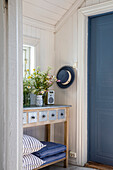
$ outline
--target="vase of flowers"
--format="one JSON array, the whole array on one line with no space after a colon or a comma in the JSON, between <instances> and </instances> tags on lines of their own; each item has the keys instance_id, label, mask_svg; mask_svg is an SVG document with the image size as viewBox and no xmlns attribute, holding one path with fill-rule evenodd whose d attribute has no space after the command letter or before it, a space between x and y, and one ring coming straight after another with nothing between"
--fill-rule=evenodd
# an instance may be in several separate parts
<instances>
[{"instance_id":1,"label":"vase of flowers","mask_svg":"<svg viewBox=\"0 0 113 170\"><path fill-rule=\"evenodd\" d=\"M30 106L30 95L32 90L31 81L31 77L29 76L25 76L27 77L23 79L23 106ZM28 70L27 70L28 72L30 71Z\"/></svg>"},{"instance_id":2,"label":"vase of flowers","mask_svg":"<svg viewBox=\"0 0 113 170\"><path fill-rule=\"evenodd\" d=\"M40 69L40 67L37 67L36 71L34 68L33 71L34 71L32 75L31 73L32 87L32 93L36 94L37 95L36 100L36 105L38 106L42 106L44 104L43 100L43 96L45 96L46 91L47 93L48 88L52 86L55 81L57 81L56 77L50 74L50 72L51 68L49 66L47 70L48 71L42 72Z\"/></svg>"}]
</instances>

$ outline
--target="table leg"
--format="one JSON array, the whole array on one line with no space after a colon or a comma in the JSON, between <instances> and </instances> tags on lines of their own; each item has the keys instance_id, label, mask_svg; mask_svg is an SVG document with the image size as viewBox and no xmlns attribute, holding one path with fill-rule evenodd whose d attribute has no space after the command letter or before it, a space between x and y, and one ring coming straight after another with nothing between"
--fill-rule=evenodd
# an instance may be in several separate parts
<instances>
[{"instance_id":1,"label":"table leg","mask_svg":"<svg viewBox=\"0 0 113 170\"><path fill-rule=\"evenodd\" d=\"M50 142L51 141L50 137L51 139L51 125L49 123L47 126L46 124L47 136L47 141Z\"/></svg>"},{"instance_id":2,"label":"table leg","mask_svg":"<svg viewBox=\"0 0 113 170\"><path fill-rule=\"evenodd\" d=\"M66 160L64 162L64 167L67 168L68 166L68 157L69 143L69 108L67 108L66 111L67 119L66 117L66 122L64 122L64 143L66 146Z\"/></svg>"}]
</instances>

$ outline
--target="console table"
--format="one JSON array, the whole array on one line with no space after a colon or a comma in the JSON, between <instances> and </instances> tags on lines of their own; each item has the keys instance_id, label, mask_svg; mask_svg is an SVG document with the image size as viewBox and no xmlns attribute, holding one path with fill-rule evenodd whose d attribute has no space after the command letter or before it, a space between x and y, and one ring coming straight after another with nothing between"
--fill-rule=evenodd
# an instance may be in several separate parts
<instances>
[{"instance_id":1,"label":"console table","mask_svg":"<svg viewBox=\"0 0 113 170\"><path fill-rule=\"evenodd\" d=\"M64 161L64 166L67 167L68 167L68 153L69 147L68 145L69 141L68 143L69 123L69 108L72 106L68 105L48 105L41 107L37 107L33 106L31 107L27 107L23 109L23 128L32 127L37 126L46 125L47 131L47 140L50 141L51 131L51 124L62 123L60 122L64 123L64 143L66 146L66 158L61 159L58 161L53 162L49 164L47 164L36 169L40 169L45 167L56 163L62 161Z\"/></svg>"}]
</instances>

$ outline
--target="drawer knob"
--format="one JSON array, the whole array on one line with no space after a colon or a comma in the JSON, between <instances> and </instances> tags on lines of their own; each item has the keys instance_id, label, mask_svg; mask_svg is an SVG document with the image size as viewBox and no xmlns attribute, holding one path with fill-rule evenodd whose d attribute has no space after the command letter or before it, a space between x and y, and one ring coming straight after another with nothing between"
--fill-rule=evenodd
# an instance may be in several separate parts
<instances>
[{"instance_id":1,"label":"drawer knob","mask_svg":"<svg viewBox=\"0 0 113 170\"><path fill-rule=\"evenodd\" d=\"M42 118L45 118L47 116L43 115L42 114Z\"/></svg>"},{"instance_id":2,"label":"drawer knob","mask_svg":"<svg viewBox=\"0 0 113 170\"><path fill-rule=\"evenodd\" d=\"M31 116L31 119L35 119L35 116Z\"/></svg>"},{"instance_id":3,"label":"drawer knob","mask_svg":"<svg viewBox=\"0 0 113 170\"><path fill-rule=\"evenodd\" d=\"M56 115L53 114L50 116L54 117Z\"/></svg>"},{"instance_id":4,"label":"drawer knob","mask_svg":"<svg viewBox=\"0 0 113 170\"><path fill-rule=\"evenodd\" d=\"M61 113L61 117L62 116L65 114Z\"/></svg>"}]
</instances>

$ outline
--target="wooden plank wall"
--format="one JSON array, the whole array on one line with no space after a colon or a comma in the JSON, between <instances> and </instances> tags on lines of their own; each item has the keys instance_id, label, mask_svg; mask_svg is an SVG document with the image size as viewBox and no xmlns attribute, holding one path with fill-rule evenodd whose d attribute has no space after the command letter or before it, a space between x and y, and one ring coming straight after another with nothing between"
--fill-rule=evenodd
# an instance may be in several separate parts
<instances>
[{"instance_id":1,"label":"wooden plank wall","mask_svg":"<svg viewBox=\"0 0 113 170\"><path fill-rule=\"evenodd\" d=\"M76 62L78 57L77 54L77 40L78 36L77 23L77 11L75 11L75 12L65 23L57 33L56 31L55 38L55 51L56 49L55 56L55 68L56 72L60 67L65 65L69 65L73 66L74 62ZM61 89L56 86L55 88L56 92L56 102L60 104L60 103L67 104L71 104L72 106L71 110L70 111L70 123L69 138L70 150L76 152L76 142L77 142L76 138L77 130L76 126L77 122L76 123L77 107L77 81L75 80L74 84L70 87L67 89ZM60 130L63 128L62 125L58 126L59 125L55 125L55 129L57 129L57 133L55 133L55 140L63 142L63 130ZM90 6L96 4L104 2L109 0L87 0L80 6L83 7ZM75 70L76 74L76 78L74 79L77 79L77 73ZM76 162L74 158L72 163Z\"/></svg>"},{"instance_id":2,"label":"wooden plank wall","mask_svg":"<svg viewBox=\"0 0 113 170\"><path fill-rule=\"evenodd\" d=\"M35 27L31 25L25 24L23 26L23 35L27 37L35 38L39 39L40 43L39 41L39 49L38 49L40 54L39 58L37 60L37 65L40 65L42 70L45 69L43 70L47 69L47 67L48 65L52 67L53 69L54 61L54 33L51 31L46 30ZM53 71L54 73L54 70Z\"/></svg>"},{"instance_id":3,"label":"wooden plank wall","mask_svg":"<svg viewBox=\"0 0 113 170\"><path fill-rule=\"evenodd\" d=\"M110 1L108 0L86 0L82 6L83 7L90 6L95 4L99 4L100 3Z\"/></svg>"},{"instance_id":4,"label":"wooden plank wall","mask_svg":"<svg viewBox=\"0 0 113 170\"><path fill-rule=\"evenodd\" d=\"M39 56L35 56L37 57L37 63L36 65L41 67L42 71L43 70L47 69L48 66L51 66L52 67L52 71L54 74L54 33L51 31L46 30L42 29L32 26L32 24L30 25L24 23L23 26L23 35L27 37L36 38L40 40L39 45L37 48L37 51L39 51ZM31 135L38 138L38 139L43 140L44 140L45 134L45 127L34 127L32 128L28 128L24 130L24 133L27 134Z\"/></svg>"},{"instance_id":5,"label":"wooden plank wall","mask_svg":"<svg viewBox=\"0 0 113 170\"><path fill-rule=\"evenodd\" d=\"M26 36L40 39L40 45L38 50L40 50L40 56L37 60L37 65L40 65L42 69L46 69L48 65L54 68L53 72L57 73L58 69L62 66L66 65L70 65L72 66L79 56L77 56L77 40L78 36L77 23L77 11L75 11L75 12L65 23L60 29L59 31L55 33L55 36L53 32L45 29L41 29L37 27L32 26L32 24L28 24L24 23L23 28L23 32L24 36ZM56 94L56 103L59 104L70 104L73 106L70 110L70 129L69 133L70 133L69 139L70 147L69 149L75 152L76 152L76 123L77 105L77 84L76 79L72 86L68 89L67 90L63 90L55 86ZM45 134L45 127L32 127L34 128L29 128L24 130L25 133L36 137L41 140L44 140ZM55 141L64 143L63 142L63 126L61 125L55 125ZM87 0L80 6L82 7L89 6L107 1L109 0ZM55 48L55 55L54 52L54 46ZM76 74L76 78L77 77L77 73L75 70ZM75 162L75 159L73 159L73 162ZM55 41L54 40L55 37Z\"/></svg>"},{"instance_id":6,"label":"wooden plank wall","mask_svg":"<svg viewBox=\"0 0 113 170\"><path fill-rule=\"evenodd\" d=\"M41 21L47 23L51 25L56 25L56 24L62 17L66 12L73 4L76 0L47 0L48 1L42 0L32 0L32 3L31 0L23 0L23 15L27 17L29 17L38 21ZM33 7L33 11L32 9Z\"/></svg>"}]
</instances>

